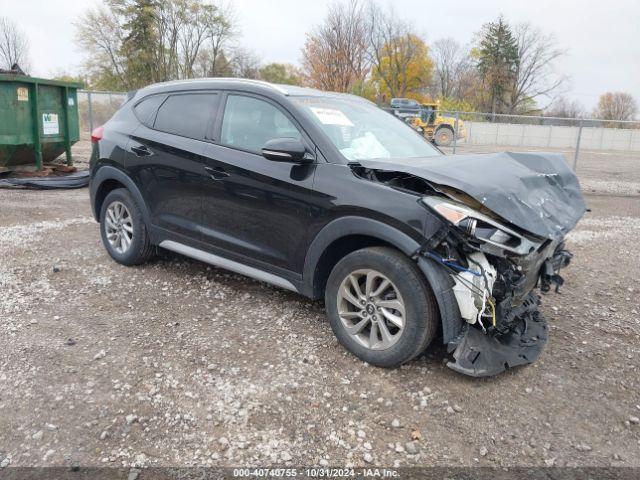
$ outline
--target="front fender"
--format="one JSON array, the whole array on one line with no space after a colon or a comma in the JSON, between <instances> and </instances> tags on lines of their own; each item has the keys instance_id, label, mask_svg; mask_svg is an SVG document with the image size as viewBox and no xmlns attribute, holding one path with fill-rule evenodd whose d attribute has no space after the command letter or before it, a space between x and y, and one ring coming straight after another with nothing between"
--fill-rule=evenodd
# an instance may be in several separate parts
<instances>
[{"instance_id":1,"label":"front fender","mask_svg":"<svg viewBox=\"0 0 640 480\"><path fill-rule=\"evenodd\" d=\"M455 338L462 330L464 324L455 295L453 291L454 281L448 273L439 265L432 260L422 257L418 257L418 265L433 290L441 317L443 343L447 344Z\"/></svg>"},{"instance_id":2,"label":"front fender","mask_svg":"<svg viewBox=\"0 0 640 480\"><path fill-rule=\"evenodd\" d=\"M364 235L379 239L395 247L409 257L413 257L421 246L419 242L405 233L397 229L379 221L363 217L345 216L332 221L322 229L313 241L306 255L303 276L303 293L312 298L322 298L322 292L317 291L317 287L314 283L315 272L322 255L329 245L341 238L351 235ZM464 324L452 289L454 282L444 269L432 261L422 257L418 257L417 263L434 293L441 319L444 344L448 343L459 334Z\"/></svg>"},{"instance_id":3,"label":"front fender","mask_svg":"<svg viewBox=\"0 0 640 480\"><path fill-rule=\"evenodd\" d=\"M345 216L334 220L327 224L316 236L309 248L305 260L303 274L304 289L305 294L313 298L320 297L314 288L314 276L319 260L329 245L341 238L353 235L364 235L381 240L394 246L407 255L412 255L421 245L414 239L399 230L379 221L365 217Z\"/></svg>"}]
</instances>

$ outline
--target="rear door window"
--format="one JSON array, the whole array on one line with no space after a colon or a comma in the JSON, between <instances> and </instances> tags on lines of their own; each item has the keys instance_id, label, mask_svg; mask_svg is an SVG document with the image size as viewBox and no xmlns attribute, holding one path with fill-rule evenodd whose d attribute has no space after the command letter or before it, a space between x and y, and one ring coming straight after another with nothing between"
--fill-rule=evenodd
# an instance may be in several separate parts
<instances>
[{"instance_id":1,"label":"rear door window","mask_svg":"<svg viewBox=\"0 0 640 480\"><path fill-rule=\"evenodd\" d=\"M169 96L159 109L155 120L154 129L177 135L201 140L205 138L208 127L216 116L219 100L219 95L214 93L198 93L194 94L179 94Z\"/></svg>"},{"instance_id":2,"label":"rear door window","mask_svg":"<svg viewBox=\"0 0 640 480\"><path fill-rule=\"evenodd\" d=\"M222 124L221 141L224 145L249 151L258 154L267 141L276 138L288 138L301 139L300 131L285 114L269 102L252 97L232 94L227 97L224 115Z\"/></svg>"}]
</instances>

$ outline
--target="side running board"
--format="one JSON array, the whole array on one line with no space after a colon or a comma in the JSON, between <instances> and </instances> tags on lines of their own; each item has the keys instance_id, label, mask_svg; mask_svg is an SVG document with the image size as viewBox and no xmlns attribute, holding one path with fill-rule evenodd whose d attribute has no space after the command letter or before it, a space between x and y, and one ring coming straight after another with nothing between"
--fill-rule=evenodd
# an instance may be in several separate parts
<instances>
[{"instance_id":1,"label":"side running board","mask_svg":"<svg viewBox=\"0 0 640 480\"><path fill-rule=\"evenodd\" d=\"M164 240L159 245L160 247L204 262L219 267L283 288L296 292L299 292L294 285L286 279L262 270L237 262L231 260L199 249L170 240Z\"/></svg>"}]
</instances>

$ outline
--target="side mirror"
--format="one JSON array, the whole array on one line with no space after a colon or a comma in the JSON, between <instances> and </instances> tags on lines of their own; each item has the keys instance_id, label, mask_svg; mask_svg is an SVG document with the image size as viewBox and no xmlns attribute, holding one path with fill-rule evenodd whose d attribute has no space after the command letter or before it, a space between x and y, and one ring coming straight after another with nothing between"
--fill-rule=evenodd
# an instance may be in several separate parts
<instances>
[{"instance_id":1,"label":"side mirror","mask_svg":"<svg viewBox=\"0 0 640 480\"><path fill-rule=\"evenodd\" d=\"M314 160L313 156L308 153L306 148L303 143L299 140L291 138L277 138L267 141L261 150L263 156L268 159L274 161L298 163L310 163Z\"/></svg>"}]
</instances>

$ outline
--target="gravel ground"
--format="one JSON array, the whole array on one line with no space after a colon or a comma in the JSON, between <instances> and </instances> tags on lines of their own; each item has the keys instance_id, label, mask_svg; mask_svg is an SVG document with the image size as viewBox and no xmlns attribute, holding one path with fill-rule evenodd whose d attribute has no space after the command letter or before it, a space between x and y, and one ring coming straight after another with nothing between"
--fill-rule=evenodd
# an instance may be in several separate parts
<instances>
[{"instance_id":1,"label":"gravel ground","mask_svg":"<svg viewBox=\"0 0 640 480\"><path fill-rule=\"evenodd\" d=\"M542 308L550 324L550 342L537 363L484 381L461 376L445 367L446 351L436 344L422 357L399 369L385 370L364 365L338 345L324 316L322 303L184 258L165 258L137 268L126 268L111 261L100 243L98 225L91 219L87 190L52 192L0 190L0 462L0 466L188 466L296 465L471 466L640 466L640 329L638 293L640 289L640 196L588 195L591 210L570 237L568 245L575 255L561 295L544 296Z\"/></svg>"}]
</instances>

